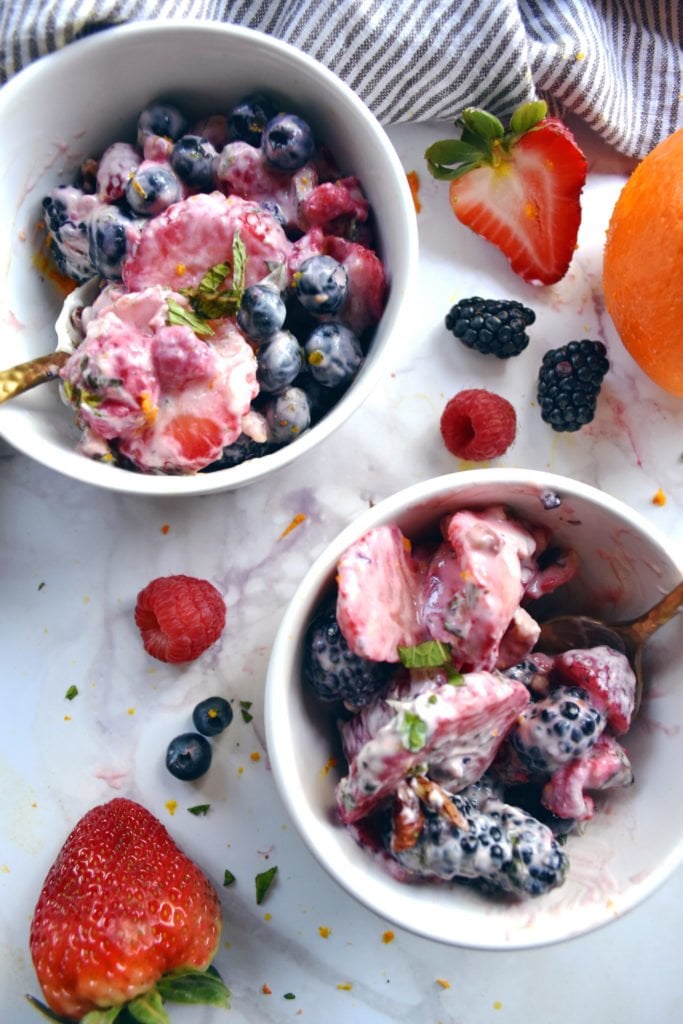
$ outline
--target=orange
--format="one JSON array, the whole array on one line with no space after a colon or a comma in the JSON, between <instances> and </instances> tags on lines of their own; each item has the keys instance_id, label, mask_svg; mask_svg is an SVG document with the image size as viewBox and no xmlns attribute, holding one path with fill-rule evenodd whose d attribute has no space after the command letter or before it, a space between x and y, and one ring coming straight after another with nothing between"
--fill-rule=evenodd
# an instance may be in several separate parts
<instances>
[{"instance_id":1,"label":"orange","mask_svg":"<svg viewBox=\"0 0 683 1024\"><path fill-rule=\"evenodd\" d=\"M625 347L646 374L668 392L683 398L683 130L678 130L656 146L634 170L619 195L610 220L604 253L603 284L606 306Z\"/></svg>"}]
</instances>

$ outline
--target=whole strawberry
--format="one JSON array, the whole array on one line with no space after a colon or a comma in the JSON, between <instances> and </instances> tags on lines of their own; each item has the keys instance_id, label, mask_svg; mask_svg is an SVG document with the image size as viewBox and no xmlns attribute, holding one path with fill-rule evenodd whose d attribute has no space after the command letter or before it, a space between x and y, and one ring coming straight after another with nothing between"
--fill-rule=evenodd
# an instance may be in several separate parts
<instances>
[{"instance_id":1,"label":"whole strawberry","mask_svg":"<svg viewBox=\"0 0 683 1024\"><path fill-rule=\"evenodd\" d=\"M163 1000L228 1006L229 992L213 968L207 971L219 944L222 911L215 890L199 868L176 846L164 826L144 807L130 799L118 798L89 810L68 836L45 881L35 909L30 932L30 949L38 979L49 1008L66 1020L80 1020L88 1013L88 1024L111 1024L127 1005L134 1020L168 1021Z\"/></svg>"},{"instance_id":2,"label":"whole strawberry","mask_svg":"<svg viewBox=\"0 0 683 1024\"><path fill-rule=\"evenodd\" d=\"M499 248L509 260L513 271L530 283L547 285L558 282L566 273L576 246L581 217L580 196L586 180L587 162L569 129L558 119L547 117L547 106L544 100L523 104L513 113L507 132L496 116L475 108L467 108L455 123L462 131L459 139L437 141L425 153L429 169L434 178L451 181L449 196L453 211L461 222Z\"/></svg>"}]
</instances>

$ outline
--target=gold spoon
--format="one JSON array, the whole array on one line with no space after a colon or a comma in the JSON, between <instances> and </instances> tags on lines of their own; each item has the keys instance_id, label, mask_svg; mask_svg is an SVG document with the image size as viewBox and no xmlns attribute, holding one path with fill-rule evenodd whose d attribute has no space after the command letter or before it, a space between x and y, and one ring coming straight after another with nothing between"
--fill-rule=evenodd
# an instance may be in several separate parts
<instances>
[{"instance_id":1,"label":"gold spoon","mask_svg":"<svg viewBox=\"0 0 683 1024\"><path fill-rule=\"evenodd\" d=\"M638 710L641 702L644 682L642 661L645 643L658 629L669 621L683 606L683 580L674 589L643 614L631 620L610 625L587 616L577 615L564 615L549 620L542 624L540 636L535 649L548 654L554 654L573 649L607 645L624 654L632 665L636 678L636 697L634 715Z\"/></svg>"},{"instance_id":2,"label":"gold spoon","mask_svg":"<svg viewBox=\"0 0 683 1024\"><path fill-rule=\"evenodd\" d=\"M74 323L74 315L94 300L101 285L99 279L92 279L74 290L67 296L56 323L57 343L56 348L53 352L35 358L7 369L0 371L0 404L38 385L55 379L59 376L59 372L81 340L81 336Z\"/></svg>"}]
</instances>

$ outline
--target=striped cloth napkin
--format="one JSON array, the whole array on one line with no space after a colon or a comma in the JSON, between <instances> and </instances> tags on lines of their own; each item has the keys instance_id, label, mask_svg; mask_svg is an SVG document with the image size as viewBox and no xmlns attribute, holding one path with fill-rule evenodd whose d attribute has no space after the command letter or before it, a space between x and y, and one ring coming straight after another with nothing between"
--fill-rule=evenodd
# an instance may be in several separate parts
<instances>
[{"instance_id":1,"label":"striped cloth napkin","mask_svg":"<svg viewBox=\"0 0 683 1024\"><path fill-rule=\"evenodd\" d=\"M504 119L522 102L539 96L558 117L569 111L582 119L614 148L631 157L642 157L658 142L683 124L683 54L680 34L683 17L679 0L327 0L38 0L7 0L0 4L0 82L4 82L31 61L92 31L132 20L206 19L237 24L260 30L292 44L319 60L349 84L384 125L414 121L454 119L465 106L483 106Z\"/></svg>"}]
</instances>

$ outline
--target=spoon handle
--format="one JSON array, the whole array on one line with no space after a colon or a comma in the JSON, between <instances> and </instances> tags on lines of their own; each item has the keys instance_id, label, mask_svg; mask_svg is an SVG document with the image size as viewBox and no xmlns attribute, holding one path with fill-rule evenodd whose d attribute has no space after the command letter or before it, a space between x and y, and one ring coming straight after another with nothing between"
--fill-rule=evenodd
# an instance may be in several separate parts
<instances>
[{"instance_id":1,"label":"spoon handle","mask_svg":"<svg viewBox=\"0 0 683 1024\"><path fill-rule=\"evenodd\" d=\"M67 351L58 350L0 372L0 404L42 383L55 379L70 355Z\"/></svg>"},{"instance_id":2,"label":"spoon handle","mask_svg":"<svg viewBox=\"0 0 683 1024\"><path fill-rule=\"evenodd\" d=\"M683 606L683 580L671 592L666 595L643 615L628 624L631 631L642 643L657 630L671 619Z\"/></svg>"}]
</instances>

